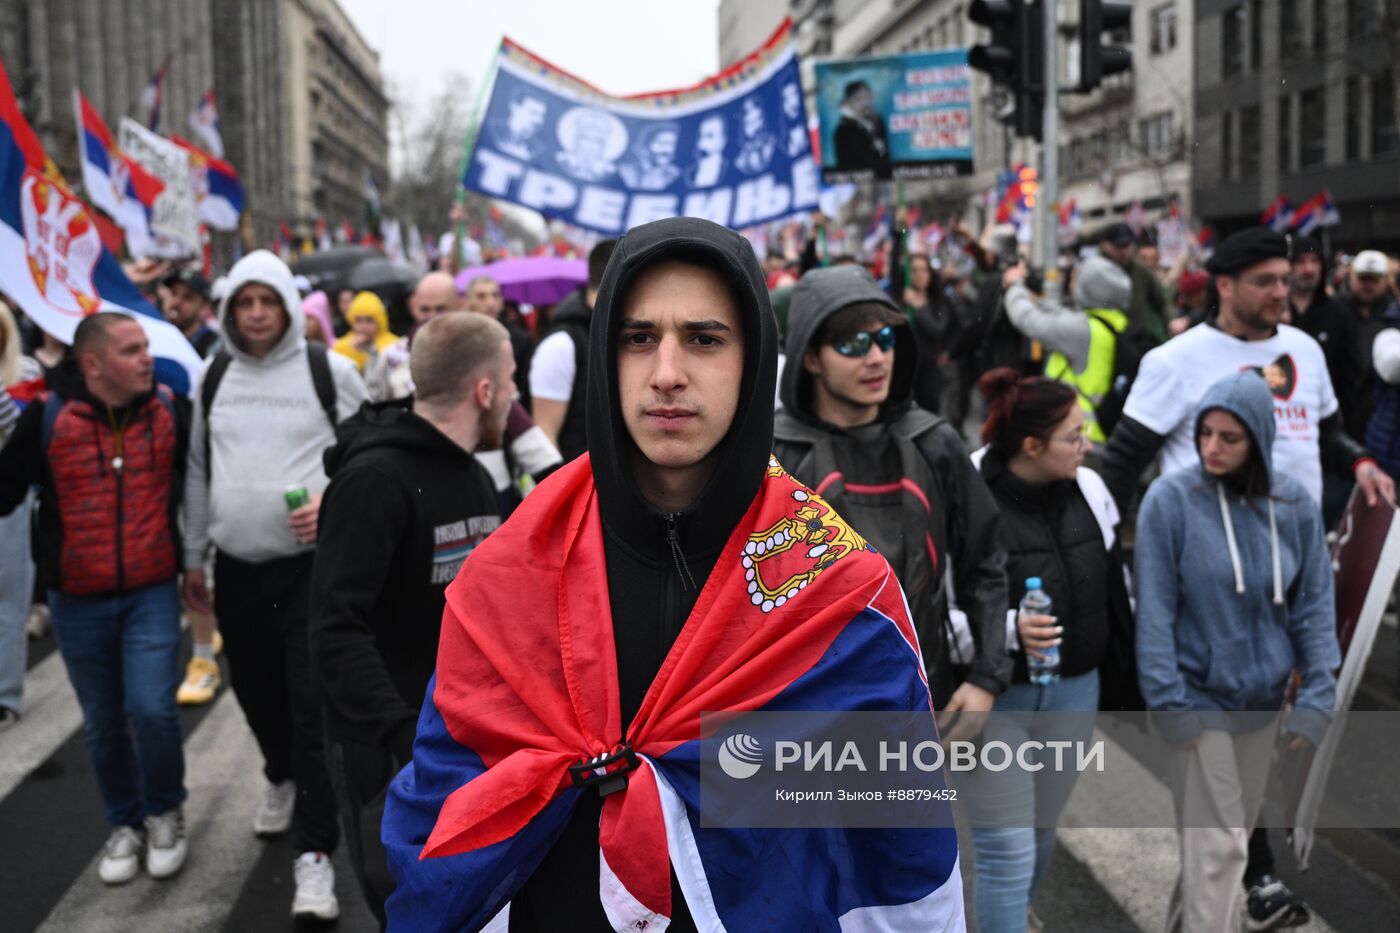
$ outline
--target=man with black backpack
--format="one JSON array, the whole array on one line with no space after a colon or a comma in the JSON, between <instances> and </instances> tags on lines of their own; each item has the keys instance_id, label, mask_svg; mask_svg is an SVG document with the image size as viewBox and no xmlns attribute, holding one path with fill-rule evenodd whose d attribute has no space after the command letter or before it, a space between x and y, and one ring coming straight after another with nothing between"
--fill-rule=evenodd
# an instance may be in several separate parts
<instances>
[{"instance_id":1,"label":"man with black backpack","mask_svg":"<svg viewBox=\"0 0 1400 933\"><path fill-rule=\"evenodd\" d=\"M232 685L263 755L269 787L253 824L258 835L281 835L294 825L296 847L294 916L333 919L338 915L330 857L339 837L336 806L324 759L320 706L309 654L308 618L311 574L321 494L327 483L321 454L335 442L334 424L353 415L367 396L352 362L305 340L302 308L289 267L274 255L261 249L246 256L231 269L220 318L225 349L208 362L197 389L186 476L185 600L194 609L207 611L211 605L204 565L209 544L214 545L216 594L212 602L224 636Z\"/></svg>"},{"instance_id":2,"label":"man with black backpack","mask_svg":"<svg viewBox=\"0 0 1400 933\"><path fill-rule=\"evenodd\" d=\"M1009 682L1012 666L1006 647L1006 603L1005 554L998 542L999 512L956 430L942 418L917 407L911 400L918 351L905 317L860 266L847 265L809 271L795 287L789 314L788 359L779 392L784 408L776 416L774 453L789 474L812 487L891 563L905 592L919 638L934 702L940 713L985 713ZM975 646L970 657L948 640L948 565L960 608L966 613ZM976 717L962 717L967 724L954 724L943 736L966 739Z\"/></svg>"},{"instance_id":3,"label":"man with black backpack","mask_svg":"<svg viewBox=\"0 0 1400 933\"><path fill-rule=\"evenodd\" d=\"M1023 284L1026 271L1023 263L1004 272L1006 316L1024 336L1041 342L1050 353L1044 375L1075 388L1085 417L1087 435L1096 448L1104 444L1119 416L1144 354L1155 344L1142 326L1131 322L1125 311L1132 295L1132 280L1120 266L1103 256L1091 256L1082 264L1075 283L1074 300L1078 310L1037 300Z\"/></svg>"}]
</instances>

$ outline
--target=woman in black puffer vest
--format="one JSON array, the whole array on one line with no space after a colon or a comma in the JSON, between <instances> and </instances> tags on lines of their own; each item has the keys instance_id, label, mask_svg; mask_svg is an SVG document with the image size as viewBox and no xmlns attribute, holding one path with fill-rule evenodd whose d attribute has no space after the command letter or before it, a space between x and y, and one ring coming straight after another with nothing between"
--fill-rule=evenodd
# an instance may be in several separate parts
<instances>
[{"instance_id":1,"label":"woman in black puffer vest","mask_svg":"<svg viewBox=\"0 0 1400 933\"><path fill-rule=\"evenodd\" d=\"M987 445L973 456L1000 509L1008 579L1008 646L1015 662L1014 682L998 699L984 738L1005 741L1014 749L1028 741L1088 741L1100 702L1100 667L1108 654L1115 612L1126 606L1126 588L1115 540L1118 513L1101 478L1081 465L1089 446L1074 389L1043 377L1023 377L1007 367L985 373L979 384L989 412L981 434ZM972 775L971 795L977 863L976 904L978 928L986 933L1027 929L1029 906L1054 846L1056 820L1075 784L1073 771L1056 773L1048 763L1038 775L1013 767L999 774ZM1026 656L1054 645L1060 653L1059 680L1041 685L1029 680ZM1028 579L1038 577L1053 603L1052 616L1016 616ZM1081 713L1077 717L1010 714Z\"/></svg>"}]
</instances>

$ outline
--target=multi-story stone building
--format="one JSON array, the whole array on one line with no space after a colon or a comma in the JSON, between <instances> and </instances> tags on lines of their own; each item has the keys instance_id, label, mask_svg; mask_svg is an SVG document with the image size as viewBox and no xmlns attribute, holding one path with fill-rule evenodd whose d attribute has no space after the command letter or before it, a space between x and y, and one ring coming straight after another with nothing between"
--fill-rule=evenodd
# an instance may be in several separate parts
<instances>
[{"instance_id":1,"label":"multi-story stone building","mask_svg":"<svg viewBox=\"0 0 1400 933\"><path fill-rule=\"evenodd\" d=\"M1400 3L1384 0L1197 0L1194 21L1196 56L1194 91L1197 133L1194 172L1197 212L1222 233L1257 222L1264 208L1282 194L1297 205L1327 188L1341 213L1341 224L1329 232L1335 246L1352 248L1400 246L1400 123L1396 123L1400 78Z\"/></svg>"},{"instance_id":2,"label":"multi-story stone building","mask_svg":"<svg viewBox=\"0 0 1400 933\"><path fill-rule=\"evenodd\" d=\"M282 220L308 235L315 216L363 222L367 171L382 189L387 187L387 109L377 57L334 0L137 0L110 4L99 0L0 0L0 55L27 113L52 158L72 182L80 179L71 89L79 87L114 129L122 116L148 119L140 97L157 69L168 60L159 131L189 136L188 117L206 91L215 89L226 158L238 169L245 192L245 233L250 245L270 243Z\"/></svg>"}]
</instances>

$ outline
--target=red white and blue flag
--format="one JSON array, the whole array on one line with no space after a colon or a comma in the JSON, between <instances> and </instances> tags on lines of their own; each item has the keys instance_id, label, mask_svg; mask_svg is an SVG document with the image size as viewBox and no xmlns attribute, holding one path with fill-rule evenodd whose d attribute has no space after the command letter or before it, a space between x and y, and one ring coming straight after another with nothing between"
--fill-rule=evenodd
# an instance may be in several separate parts
<instances>
[{"instance_id":1,"label":"red white and blue flag","mask_svg":"<svg viewBox=\"0 0 1400 933\"><path fill-rule=\"evenodd\" d=\"M1319 228L1335 226L1340 223L1340 215L1328 191L1325 189L1298 207L1292 218L1292 229L1302 235L1309 235Z\"/></svg>"},{"instance_id":2,"label":"red white and blue flag","mask_svg":"<svg viewBox=\"0 0 1400 933\"><path fill-rule=\"evenodd\" d=\"M203 223L216 230L232 231L237 229L244 202L244 193L237 171L230 163L178 136L172 135L170 140L189 153L193 171L199 218Z\"/></svg>"},{"instance_id":3,"label":"red white and blue flag","mask_svg":"<svg viewBox=\"0 0 1400 933\"><path fill-rule=\"evenodd\" d=\"M115 257L103 246L96 224L84 205L50 163L40 141L21 112L5 70L0 65L0 287L40 328L68 344L80 320L101 310L129 313L142 324L157 362L157 377L177 391L187 392L202 362L183 334L159 314L125 275Z\"/></svg>"},{"instance_id":4,"label":"red white and blue flag","mask_svg":"<svg viewBox=\"0 0 1400 933\"><path fill-rule=\"evenodd\" d=\"M436 671L418 727L413 760L391 783L381 832L397 887L386 906L392 930L478 930L499 915L555 843L588 788L577 787L570 768L616 752L624 734L635 758L625 787L604 797L599 825L599 897L613 929L662 931L671 922L671 868L699 929L757 930L802 929L962 930L964 911L955 831L951 828L855 829L722 829L700 824L701 711L902 711L934 715L917 641L902 592L888 564L824 502L771 461L757 497L726 543L688 619L630 725L620 721L618 683L600 514L589 458L585 455L557 472L530 494L512 518L474 550L447 593ZM518 579L525 567L536 577L526 589L500 583Z\"/></svg>"},{"instance_id":5,"label":"red white and blue flag","mask_svg":"<svg viewBox=\"0 0 1400 933\"><path fill-rule=\"evenodd\" d=\"M214 91L209 89L189 117L190 128L202 142L205 149L217 159L223 159L225 154L218 121L218 115Z\"/></svg>"},{"instance_id":6,"label":"red white and blue flag","mask_svg":"<svg viewBox=\"0 0 1400 933\"><path fill-rule=\"evenodd\" d=\"M147 111L148 115L147 126L153 132L159 132L159 124L163 95L164 85L171 61L168 57L154 74L148 84L143 90L141 97L141 104Z\"/></svg>"},{"instance_id":7,"label":"red white and blue flag","mask_svg":"<svg viewBox=\"0 0 1400 933\"><path fill-rule=\"evenodd\" d=\"M92 204L105 212L124 229L129 253L133 256L149 255L153 235L150 228L151 214L157 197L164 188L164 184L119 149L108 127L96 109L76 87L73 92L79 154L83 185Z\"/></svg>"},{"instance_id":8,"label":"red white and blue flag","mask_svg":"<svg viewBox=\"0 0 1400 933\"><path fill-rule=\"evenodd\" d=\"M1288 231L1293 221L1294 212L1288 197L1281 195L1265 209L1260 219L1260 223L1280 233Z\"/></svg>"}]
</instances>

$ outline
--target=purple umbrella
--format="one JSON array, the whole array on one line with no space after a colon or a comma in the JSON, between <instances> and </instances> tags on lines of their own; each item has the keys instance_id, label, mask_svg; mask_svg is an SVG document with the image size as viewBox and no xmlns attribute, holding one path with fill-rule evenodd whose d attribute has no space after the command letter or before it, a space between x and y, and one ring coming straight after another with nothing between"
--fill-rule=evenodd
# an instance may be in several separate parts
<instances>
[{"instance_id":1,"label":"purple umbrella","mask_svg":"<svg viewBox=\"0 0 1400 933\"><path fill-rule=\"evenodd\" d=\"M538 306L554 304L587 281L587 262L583 259L566 259L551 257L523 257L499 261L485 266L470 267L460 272L456 278L457 288L464 293L470 280L482 276L488 276L498 282L506 299Z\"/></svg>"}]
</instances>

